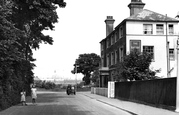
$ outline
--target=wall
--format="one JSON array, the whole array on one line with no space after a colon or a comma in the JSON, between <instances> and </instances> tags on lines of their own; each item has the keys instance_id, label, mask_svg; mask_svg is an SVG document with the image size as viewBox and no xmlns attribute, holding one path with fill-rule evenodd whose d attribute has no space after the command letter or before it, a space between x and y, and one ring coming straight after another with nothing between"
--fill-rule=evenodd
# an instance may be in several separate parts
<instances>
[{"instance_id":1,"label":"wall","mask_svg":"<svg viewBox=\"0 0 179 115\"><path fill-rule=\"evenodd\" d=\"M104 88L96 87L91 87L91 93L94 94L100 95L103 96L108 97L108 88Z\"/></svg>"},{"instance_id":2,"label":"wall","mask_svg":"<svg viewBox=\"0 0 179 115\"><path fill-rule=\"evenodd\" d=\"M176 106L176 78L166 78L164 79L150 80L142 81L124 82L115 82L115 98L127 100L142 103L146 104L144 103L150 104L156 106L168 106L172 107Z\"/></svg>"},{"instance_id":3,"label":"wall","mask_svg":"<svg viewBox=\"0 0 179 115\"><path fill-rule=\"evenodd\" d=\"M149 22L127 22L126 24L127 28L126 41L126 52L129 53L130 51L130 40L141 40L141 51L143 51L143 47L145 44L145 46L149 45L154 46L154 59L150 67L150 68L154 70L159 69L161 69L161 71L157 76L165 78L166 76L167 78L167 62L166 45L166 26L164 22L163 23ZM178 37L178 30L177 25L178 24L174 23L174 34L172 35L168 35L169 47L175 49L175 59L170 61L170 69L174 68L172 72L171 73L171 77L176 77L176 72L177 68L176 63L176 57L177 53L176 46L176 41ZM151 35L144 35L143 32L143 25L144 23L147 24L153 24L153 34ZM156 35L156 24L164 24L164 35ZM171 24L170 22L169 24Z\"/></svg>"}]
</instances>

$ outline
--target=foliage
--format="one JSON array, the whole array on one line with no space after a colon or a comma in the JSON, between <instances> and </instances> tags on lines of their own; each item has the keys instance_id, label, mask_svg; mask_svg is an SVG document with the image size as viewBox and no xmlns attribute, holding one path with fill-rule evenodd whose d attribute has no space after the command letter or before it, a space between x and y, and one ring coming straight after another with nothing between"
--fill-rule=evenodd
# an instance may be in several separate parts
<instances>
[{"instance_id":1,"label":"foliage","mask_svg":"<svg viewBox=\"0 0 179 115\"><path fill-rule=\"evenodd\" d=\"M95 86L99 86L100 74L99 69L98 69L94 70L94 71L92 75L91 79Z\"/></svg>"},{"instance_id":2,"label":"foliage","mask_svg":"<svg viewBox=\"0 0 179 115\"><path fill-rule=\"evenodd\" d=\"M41 81L36 81L35 85L36 83L36 87L41 88L49 89L53 89L57 86L56 85L54 82L48 81L43 81L39 80Z\"/></svg>"},{"instance_id":3,"label":"foliage","mask_svg":"<svg viewBox=\"0 0 179 115\"><path fill-rule=\"evenodd\" d=\"M7 2L1 1L0 4L0 95L1 93L0 100L0 110L8 107L11 105L16 104L19 100L19 93L20 91L23 87L22 77L18 75L21 73L21 75L23 71L20 71L24 68L23 64L25 63L25 61L23 57L22 51L19 50L19 47L21 47L21 44L17 41L23 36L23 32L14 26L10 19L8 18L12 13L12 9L11 11L12 5L12 4Z\"/></svg>"},{"instance_id":4,"label":"foliage","mask_svg":"<svg viewBox=\"0 0 179 115\"><path fill-rule=\"evenodd\" d=\"M32 49L38 49L41 42L51 44L53 43L53 39L49 36L42 33L43 30L49 30L47 29L53 30L54 26L52 25L57 22L58 17L56 12L57 4L60 6L64 6L65 4L58 2L62 0L1 0L0 3L0 110L8 107L19 102L20 96L20 90L25 89L28 95L30 92L30 85L33 81L33 73L32 71L35 65L32 62L36 60L33 57Z\"/></svg>"},{"instance_id":5,"label":"foliage","mask_svg":"<svg viewBox=\"0 0 179 115\"><path fill-rule=\"evenodd\" d=\"M41 88L50 89L54 89L56 85L55 84L55 83L49 81L47 82L42 82L45 83L41 86L44 86Z\"/></svg>"},{"instance_id":6,"label":"foliage","mask_svg":"<svg viewBox=\"0 0 179 115\"><path fill-rule=\"evenodd\" d=\"M90 80L91 72L92 72L98 68L100 63L101 57L94 53L86 54L87 53L83 54L80 54L74 65L74 69L72 71L72 73L78 72L76 73L82 73L84 75L83 80L84 82L85 80L85 85L86 85L90 84ZM76 69L75 67L77 67L77 72L75 69Z\"/></svg>"},{"instance_id":7,"label":"foliage","mask_svg":"<svg viewBox=\"0 0 179 115\"><path fill-rule=\"evenodd\" d=\"M153 58L151 54L145 52L141 53L136 50L133 50L129 55L125 56L123 63L122 61L122 66L123 70L122 70L121 74L125 80L131 80L129 81L136 80L141 80L154 79L156 78L155 75L158 70L154 71L150 70L149 66L150 66L151 63Z\"/></svg>"}]
</instances>

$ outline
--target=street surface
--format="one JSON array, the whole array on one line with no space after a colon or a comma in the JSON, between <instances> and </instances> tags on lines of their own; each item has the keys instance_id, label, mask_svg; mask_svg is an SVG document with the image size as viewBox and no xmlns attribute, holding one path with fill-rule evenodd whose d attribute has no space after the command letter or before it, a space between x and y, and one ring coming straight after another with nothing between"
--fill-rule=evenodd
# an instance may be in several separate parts
<instances>
[{"instance_id":1,"label":"street surface","mask_svg":"<svg viewBox=\"0 0 179 115\"><path fill-rule=\"evenodd\" d=\"M131 113L124 111L120 109L107 104L101 102L93 98L87 97L89 96L84 95L84 93L77 92L77 95L66 95L66 92L38 92L38 97L37 102L35 105L30 102L31 101L29 97L27 99L27 104L29 105L25 106L17 105L5 110L1 112L0 111L0 115L131 115Z\"/></svg>"}]
</instances>

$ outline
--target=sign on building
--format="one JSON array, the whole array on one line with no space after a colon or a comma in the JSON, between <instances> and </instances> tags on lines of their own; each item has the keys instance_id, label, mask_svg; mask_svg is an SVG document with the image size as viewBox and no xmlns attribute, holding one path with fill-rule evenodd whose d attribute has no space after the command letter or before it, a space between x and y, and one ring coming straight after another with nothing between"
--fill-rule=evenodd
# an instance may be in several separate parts
<instances>
[{"instance_id":1,"label":"sign on building","mask_svg":"<svg viewBox=\"0 0 179 115\"><path fill-rule=\"evenodd\" d=\"M141 40L130 40L130 51L131 51L135 49L137 49L140 53L141 51Z\"/></svg>"}]
</instances>

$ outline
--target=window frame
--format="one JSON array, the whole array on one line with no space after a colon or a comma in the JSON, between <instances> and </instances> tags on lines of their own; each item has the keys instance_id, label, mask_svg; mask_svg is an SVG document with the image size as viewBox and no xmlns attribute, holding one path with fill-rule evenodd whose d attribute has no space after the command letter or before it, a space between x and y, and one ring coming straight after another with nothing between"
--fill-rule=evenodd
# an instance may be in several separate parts
<instances>
[{"instance_id":1,"label":"window frame","mask_svg":"<svg viewBox=\"0 0 179 115\"><path fill-rule=\"evenodd\" d=\"M108 68L110 65L110 57L108 53L107 55L107 61L106 64Z\"/></svg>"},{"instance_id":2,"label":"window frame","mask_svg":"<svg viewBox=\"0 0 179 115\"><path fill-rule=\"evenodd\" d=\"M169 48L169 59L171 60L175 60L175 52L174 48ZM170 51L174 51L173 52L171 55Z\"/></svg>"},{"instance_id":3,"label":"window frame","mask_svg":"<svg viewBox=\"0 0 179 115\"><path fill-rule=\"evenodd\" d=\"M123 36L123 29L122 25L119 29L119 38L120 40Z\"/></svg>"},{"instance_id":4,"label":"window frame","mask_svg":"<svg viewBox=\"0 0 179 115\"><path fill-rule=\"evenodd\" d=\"M156 24L156 34L159 35L164 35L164 24Z\"/></svg>"},{"instance_id":5,"label":"window frame","mask_svg":"<svg viewBox=\"0 0 179 115\"><path fill-rule=\"evenodd\" d=\"M144 45L143 48L143 52L151 53L150 49L151 50L149 47L152 47L152 58L153 56L152 60L154 61L155 58L153 57L155 57L154 46L148 45ZM147 48L148 49L145 48L146 46ZM145 50L145 51L144 52L144 50Z\"/></svg>"},{"instance_id":6,"label":"window frame","mask_svg":"<svg viewBox=\"0 0 179 115\"><path fill-rule=\"evenodd\" d=\"M143 34L146 35L152 35L153 33L153 24L143 24ZM151 26L151 29L147 29L149 28L146 26Z\"/></svg>"},{"instance_id":7,"label":"window frame","mask_svg":"<svg viewBox=\"0 0 179 115\"><path fill-rule=\"evenodd\" d=\"M174 25L173 24L169 24L168 27L168 29L169 35L173 35L174 33ZM170 29L171 27L169 26L172 26L172 29ZM172 31L171 32L171 30L172 30Z\"/></svg>"},{"instance_id":8,"label":"window frame","mask_svg":"<svg viewBox=\"0 0 179 115\"><path fill-rule=\"evenodd\" d=\"M115 50L115 64L119 63L118 62L118 50Z\"/></svg>"},{"instance_id":9,"label":"window frame","mask_svg":"<svg viewBox=\"0 0 179 115\"><path fill-rule=\"evenodd\" d=\"M124 57L124 48L123 47L119 47L119 55L118 53L119 57L119 62L122 62Z\"/></svg>"}]
</instances>

